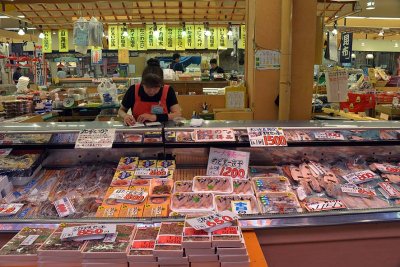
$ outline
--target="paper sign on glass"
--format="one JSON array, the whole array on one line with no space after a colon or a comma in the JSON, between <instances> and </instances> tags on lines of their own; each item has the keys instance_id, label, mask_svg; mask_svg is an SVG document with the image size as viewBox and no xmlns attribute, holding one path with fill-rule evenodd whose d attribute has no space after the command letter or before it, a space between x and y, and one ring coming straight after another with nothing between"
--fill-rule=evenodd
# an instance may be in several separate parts
<instances>
[{"instance_id":1,"label":"paper sign on glass","mask_svg":"<svg viewBox=\"0 0 400 267\"><path fill-rule=\"evenodd\" d=\"M210 150L207 168L207 176L228 176L234 178L238 178L243 179L247 178L248 173L248 169L250 154L249 152L238 151L234 150L227 150L215 148L211 148Z\"/></svg>"}]
</instances>

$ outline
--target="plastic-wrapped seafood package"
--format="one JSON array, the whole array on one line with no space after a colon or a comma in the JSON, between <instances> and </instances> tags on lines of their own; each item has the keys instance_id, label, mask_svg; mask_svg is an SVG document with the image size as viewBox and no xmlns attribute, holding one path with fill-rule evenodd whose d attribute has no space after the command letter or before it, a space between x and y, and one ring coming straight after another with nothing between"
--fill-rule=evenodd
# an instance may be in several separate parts
<instances>
[{"instance_id":1,"label":"plastic-wrapped seafood package","mask_svg":"<svg viewBox=\"0 0 400 267\"><path fill-rule=\"evenodd\" d=\"M133 171L138 167L139 159L138 157L122 157L119 162L118 167L117 165L117 170L120 170Z\"/></svg>"},{"instance_id":2,"label":"plastic-wrapped seafood package","mask_svg":"<svg viewBox=\"0 0 400 267\"><path fill-rule=\"evenodd\" d=\"M180 192L192 192L193 185L193 181L191 180L185 180L181 181L175 181L174 186L174 188L173 193Z\"/></svg>"},{"instance_id":3,"label":"plastic-wrapped seafood package","mask_svg":"<svg viewBox=\"0 0 400 267\"><path fill-rule=\"evenodd\" d=\"M211 212L214 208L214 201L213 194L209 193L205 193L185 192L181 193L173 193L171 197L171 210L175 212L182 213L205 212Z\"/></svg>"},{"instance_id":4,"label":"plastic-wrapped seafood package","mask_svg":"<svg viewBox=\"0 0 400 267\"><path fill-rule=\"evenodd\" d=\"M249 176L252 177L262 177L279 176L283 175L283 171L281 167L275 166L251 166L249 169Z\"/></svg>"},{"instance_id":5,"label":"plastic-wrapped seafood package","mask_svg":"<svg viewBox=\"0 0 400 267\"><path fill-rule=\"evenodd\" d=\"M400 137L400 131L398 130L380 130L379 135L381 140L398 140Z\"/></svg>"},{"instance_id":6,"label":"plastic-wrapped seafood package","mask_svg":"<svg viewBox=\"0 0 400 267\"><path fill-rule=\"evenodd\" d=\"M171 259L166 258L172 258L174 257L179 258L183 258L182 237L183 233L184 223L182 222L162 222L160 228L156 241L154 250L153 255L157 257L160 264L167 264ZM160 260L160 257L165 258ZM186 256L186 262L188 262Z\"/></svg>"},{"instance_id":7,"label":"plastic-wrapped seafood package","mask_svg":"<svg viewBox=\"0 0 400 267\"><path fill-rule=\"evenodd\" d=\"M238 179L233 179L233 194L241 194L250 195L254 194L254 192L251 181L250 180Z\"/></svg>"},{"instance_id":8,"label":"plastic-wrapped seafood package","mask_svg":"<svg viewBox=\"0 0 400 267\"><path fill-rule=\"evenodd\" d=\"M354 141L367 141L380 140L380 130L351 130L347 131L342 131L345 136L347 140Z\"/></svg>"},{"instance_id":9,"label":"plastic-wrapped seafood package","mask_svg":"<svg viewBox=\"0 0 400 267\"><path fill-rule=\"evenodd\" d=\"M174 169L172 170L176 169L176 164L175 160L157 160L157 168L163 168Z\"/></svg>"},{"instance_id":10,"label":"plastic-wrapped seafood package","mask_svg":"<svg viewBox=\"0 0 400 267\"><path fill-rule=\"evenodd\" d=\"M361 197L352 195L346 193L342 193L338 198L340 200L344 203L348 209L364 209L379 208L383 208L390 207L390 203L386 200L385 200L378 196L365 197Z\"/></svg>"},{"instance_id":11,"label":"plastic-wrapped seafood package","mask_svg":"<svg viewBox=\"0 0 400 267\"><path fill-rule=\"evenodd\" d=\"M291 191L291 186L289 181L286 177L280 176L274 176L272 177L256 177L252 178L252 181L256 194L260 193L281 192L286 192Z\"/></svg>"},{"instance_id":12,"label":"plastic-wrapped seafood package","mask_svg":"<svg viewBox=\"0 0 400 267\"><path fill-rule=\"evenodd\" d=\"M309 141L313 140L313 136L309 131L299 130L285 130L284 133L285 136L287 141L289 142L296 141Z\"/></svg>"},{"instance_id":13,"label":"plastic-wrapped seafood package","mask_svg":"<svg viewBox=\"0 0 400 267\"><path fill-rule=\"evenodd\" d=\"M302 209L299 203L295 194L291 192L281 192L277 193L261 193L257 195L257 199L259 204L261 213L291 213L302 212Z\"/></svg>"},{"instance_id":14,"label":"plastic-wrapped seafood package","mask_svg":"<svg viewBox=\"0 0 400 267\"><path fill-rule=\"evenodd\" d=\"M0 144L43 144L48 143L52 135L50 134L0 134Z\"/></svg>"},{"instance_id":15,"label":"plastic-wrapped seafood package","mask_svg":"<svg viewBox=\"0 0 400 267\"><path fill-rule=\"evenodd\" d=\"M115 143L142 143L143 139L143 135L138 133L133 133L125 132L123 133L117 133L115 139Z\"/></svg>"},{"instance_id":16,"label":"plastic-wrapped seafood package","mask_svg":"<svg viewBox=\"0 0 400 267\"><path fill-rule=\"evenodd\" d=\"M176 134L175 141L178 142L194 142L193 136L193 132L189 132L180 131L176 132Z\"/></svg>"},{"instance_id":17,"label":"plastic-wrapped seafood package","mask_svg":"<svg viewBox=\"0 0 400 267\"><path fill-rule=\"evenodd\" d=\"M367 164L363 163L356 163L353 161L348 161L346 162L340 161L333 165L331 169L333 173L342 178L344 182L355 184L360 184L378 180L382 179L378 174L370 170Z\"/></svg>"},{"instance_id":18,"label":"plastic-wrapped seafood package","mask_svg":"<svg viewBox=\"0 0 400 267\"><path fill-rule=\"evenodd\" d=\"M214 198L216 211L220 212L227 210L234 212L238 214L259 214L259 209L257 201L254 195L215 195Z\"/></svg>"},{"instance_id":19,"label":"plastic-wrapped seafood package","mask_svg":"<svg viewBox=\"0 0 400 267\"><path fill-rule=\"evenodd\" d=\"M1 248L0 253L0 266L14 266L18 262L20 266L31 266L36 265L37 259L38 261L37 252L38 248L41 246L54 230L55 229L41 228L35 228L25 227Z\"/></svg>"},{"instance_id":20,"label":"plastic-wrapped seafood package","mask_svg":"<svg viewBox=\"0 0 400 267\"><path fill-rule=\"evenodd\" d=\"M78 133L56 133L58 134L53 134L51 139L50 142L50 143L55 144L75 144L76 141L78 136Z\"/></svg>"},{"instance_id":21,"label":"plastic-wrapped seafood package","mask_svg":"<svg viewBox=\"0 0 400 267\"><path fill-rule=\"evenodd\" d=\"M382 177L383 178L388 180L393 183L400 184L400 166L398 165L393 164L385 162L383 163L373 163L369 165L370 169L375 172L379 172Z\"/></svg>"},{"instance_id":22,"label":"plastic-wrapped seafood package","mask_svg":"<svg viewBox=\"0 0 400 267\"><path fill-rule=\"evenodd\" d=\"M150 191L149 193L150 197L167 197L171 195L173 184L173 180L171 179L152 179L151 182Z\"/></svg>"},{"instance_id":23,"label":"plastic-wrapped seafood package","mask_svg":"<svg viewBox=\"0 0 400 267\"><path fill-rule=\"evenodd\" d=\"M131 184L131 182L134 178L134 171L131 171L117 170L114 175L112 180L110 186L114 186L118 187L123 186L130 186Z\"/></svg>"},{"instance_id":24,"label":"plastic-wrapped seafood package","mask_svg":"<svg viewBox=\"0 0 400 267\"><path fill-rule=\"evenodd\" d=\"M39 170L41 162L44 158L44 156L40 154L27 154L19 155L11 154L4 157L0 157L0 175L5 175L9 177L14 186L21 186L26 184L32 180L33 176Z\"/></svg>"},{"instance_id":25,"label":"plastic-wrapped seafood package","mask_svg":"<svg viewBox=\"0 0 400 267\"><path fill-rule=\"evenodd\" d=\"M193 178L193 191L196 192L203 192L229 194L233 192L233 182L231 177L219 176L197 176Z\"/></svg>"}]
</instances>

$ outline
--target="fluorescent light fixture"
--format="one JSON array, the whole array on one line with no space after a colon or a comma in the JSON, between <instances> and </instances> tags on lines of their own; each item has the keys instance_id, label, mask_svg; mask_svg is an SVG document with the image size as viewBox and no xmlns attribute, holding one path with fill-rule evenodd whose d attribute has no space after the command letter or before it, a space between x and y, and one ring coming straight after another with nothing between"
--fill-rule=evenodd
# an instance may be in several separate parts
<instances>
[{"instance_id":1,"label":"fluorescent light fixture","mask_svg":"<svg viewBox=\"0 0 400 267\"><path fill-rule=\"evenodd\" d=\"M21 18L25 18L25 16L23 15L19 15L16 17Z\"/></svg>"},{"instance_id":2,"label":"fluorescent light fixture","mask_svg":"<svg viewBox=\"0 0 400 267\"><path fill-rule=\"evenodd\" d=\"M398 48L399 46L400 45L396 42L394 45L395 48Z\"/></svg>"},{"instance_id":3,"label":"fluorescent light fixture","mask_svg":"<svg viewBox=\"0 0 400 267\"><path fill-rule=\"evenodd\" d=\"M188 36L187 35L187 33L185 27L182 32L182 37Z\"/></svg>"},{"instance_id":4,"label":"fluorescent light fixture","mask_svg":"<svg viewBox=\"0 0 400 267\"><path fill-rule=\"evenodd\" d=\"M232 36L233 35L232 26L231 22L229 22L227 35L230 36Z\"/></svg>"},{"instance_id":5,"label":"fluorescent light fixture","mask_svg":"<svg viewBox=\"0 0 400 267\"><path fill-rule=\"evenodd\" d=\"M365 45L364 41L363 43L362 41L361 46L364 47Z\"/></svg>"},{"instance_id":6,"label":"fluorescent light fixture","mask_svg":"<svg viewBox=\"0 0 400 267\"><path fill-rule=\"evenodd\" d=\"M372 54L367 54L366 57L366 59L373 59L374 57L374 55Z\"/></svg>"},{"instance_id":7,"label":"fluorescent light fixture","mask_svg":"<svg viewBox=\"0 0 400 267\"><path fill-rule=\"evenodd\" d=\"M127 29L126 23L123 23L123 27L124 25L122 36L127 37L129 36Z\"/></svg>"},{"instance_id":8,"label":"fluorescent light fixture","mask_svg":"<svg viewBox=\"0 0 400 267\"><path fill-rule=\"evenodd\" d=\"M368 0L367 3L366 9L368 10L372 10L375 9L375 0Z\"/></svg>"},{"instance_id":9,"label":"fluorescent light fixture","mask_svg":"<svg viewBox=\"0 0 400 267\"><path fill-rule=\"evenodd\" d=\"M160 34L160 32L157 28L157 25L155 21L153 24L153 35L155 38L159 38Z\"/></svg>"},{"instance_id":10,"label":"fluorescent light fixture","mask_svg":"<svg viewBox=\"0 0 400 267\"><path fill-rule=\"evenodd\" d=\"M19 28L4 28L4 30L15 31L21 29ZM34 30L38 28L35 27L31 27L33 28L27 28L27 30Z\"/></svg>"},{"instance_id":11,"label":"fluorescent light fixture","mask_svg":"<svg viewBox=\"0 0 400 267\"><path fill-rule=\"evenodd\" d=\"M9 18L8 16L4 15L0 15L0 19L4 19Z\"/></svg>"}]
</instances>

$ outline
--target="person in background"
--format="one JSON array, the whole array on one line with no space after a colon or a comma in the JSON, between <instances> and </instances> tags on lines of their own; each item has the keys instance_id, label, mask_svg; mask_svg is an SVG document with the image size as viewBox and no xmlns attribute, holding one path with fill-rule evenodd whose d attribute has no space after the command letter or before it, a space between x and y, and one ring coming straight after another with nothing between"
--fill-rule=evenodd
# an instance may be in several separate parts
<instances>
[{"instance_id":1,"label":"person in background","mask_svg":"<svg viewBox=\"0 0 400 267\"><path fill-rule=\"evenodd\" d=\"M217 59L211 59L210 62L210 67L211 65L210 72L210 78L213 79L214 79L214 74L216 73L223 74L224 72L224 70L220 67L219 67L217 63Z\"/></svg>"},{"instance_id":2,"label":"person in background","mask_svg":"<svg viewBox=\"0 0 400 267\"><path fill-rule=\"evenodd\" d=\"M31 69L28 69L27 77L30 79L30 83L34 83L34 78L35 80L34 75L34 74Z\"/></svg>"},{"instance_id":3,"label":"person in background","mask_svg":"<svg viewBox=\"0 0 400 267\"><path fill-rule=\"evenodd\" d=\"M120 77L120 75L118 71L116 69L113 74L113 77Z\"/></svg>"},{"instance_id":4,"label":"person in background","mask_svg":"<svg viewBox=\"0 0 400 267\"><path fill-rule=\"evenodd\" d=\"M21 72L21 68L19 67L17 67L16 70L13 75L13 80L15 84L17 84L19 79L22 75Z\"/></svg>"},{"instance_id":5,"label":"person in background","mask_svg":"<svg viewBox=\"0 0 400 267\"><path fill-rule=\"evenodd\" d=\"M177 71L184 72L184 68L182 63L180 63L180 54L176 53L174 53L172 58L173 60L169 67L171 69L175 71L175 72Z\"/></svg>"},{"instance_id":6,"label":"person in background","mask_svg":"<svg viewBox=\"0 0 400 267\"><path fill-rule=\"evenodd\" d=\"M59 67L57 70L57 77L60 79L65 79L67 75L67 74L63 69Z\"/></svg>"},{"instance_id":7,"label":"person in background","mask_svg":"<svg viewBox=\"0 0 400 267\"><path fill-rule=\"evenodd\" d=\"M181 116L181 109L178 103L174 89L170 86L164 84L164 77L162 68L160 66L160 62L156 59L150 59L147 61L147 65L142 74L142 82L131 86L124 96L120 108L118 112L119 116L123 118L125 124L131 126L138 122L142 123L148 121L152 122L156 121L161 122L168 121ZM132 115L126 113L130 110L132 111Z\"/></svg>"}]
</instances>

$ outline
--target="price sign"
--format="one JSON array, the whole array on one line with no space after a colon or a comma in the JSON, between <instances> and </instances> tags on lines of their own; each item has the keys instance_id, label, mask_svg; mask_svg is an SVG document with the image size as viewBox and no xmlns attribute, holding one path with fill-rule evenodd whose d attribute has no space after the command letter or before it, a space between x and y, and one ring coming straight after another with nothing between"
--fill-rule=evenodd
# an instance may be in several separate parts
<instances>
[{"instance_id":1,"label":"price sign","mask_svg":"<svg viewBox=\"0 0 400 267\"><path fill-rule=\"evenodd\" d=\"M81 130L78 136L77 140L75 144L75 148L86 148L84 149L93 148L111 148L114 140L115 138L115 129L84 129L82 130Z\"/></svg>"},{"instance_id":2,"label":"price sign","mask_svg":"<svg viewBox=\"0 0 400 267\"><path fill-rule=\"evenodd\" d=\"M207 168L207 176L228 176L234 178L238 178L243 179L247 178L250 153L249 152L245 152L233 150L227 150L215 148L211 148L210 151Z\"/></svg>"},{"instance_id":3,"label":"price sign","mask_svg":"<svg viewBox=\"0 0 400 267\"><path fill-rule=\"evenodd\" d=\"M1 204L0 207L0 217L7 216L15 215L24 205L25 204L18 203L14 203L12 204Z\"/></svg>"},{"instance_id":4,"label":"price sign","mask_svg":"<svg viewBox=\"0 0 400 267\"><path fill-rule=\"evenodd\" d=\"M4 149L0 149L0 156L6 156L10 154L12 150L12 148L2 148Z\"/></svg>"},{"instance_id":5,"label":"price sign","mask_svg":"<svg viewBox=\"0 0 400 267\"><path fill-rule=\"evenodd\" d=\"M73 205L67 196L63 198L58 200L54 202L54 205L56 209L59 216L60 217L65 217L74 214L76 211Z\"/></svg>"},{"instance_id":6,"label":"price sign","mask_svg":"<svg viewBox=\"0 0 400 267\"><path fill-rule=\"evenodd\" d=\"M108 234L106 235L103 241L105 243L113 243L115 242L118 235L118 232L114 232L116 233Z\"/></svg>"},{"instance_id":7,"label":"price sign","mask_svg":"<svg viewBox=\"0 0 400 267\"><path fill-rule=\"evenodd\" d=\"M226 227L221 229L220 229L213 232L213 235L239 235L239 232L237 227Z\"/></svg>"},{"instance_id":8,"label":"price sign","mask_svg":"<svg viewBox=\"0 0 400 267\"><path fill-rule=\"evenodd\" d=\"M114 224L95 224L91 225L86 225L71 227L65 227L62 232L60 238L62 240L80 238L80 240L98 239L102 239L105 235L110 234L116 233L116 225Z\"/></svg>"},{"instance_id":9,"label":"price sign","mask_svg":"<svg viewBox=\"0 0 400 267\"><path fill-rule=\"evenodd\" d=\"M215 213L209 215L195 218L187 219L187 223L197 230L204 230L208 232L210 232L230 226L232 222L240 217L236 214L230 211L221 211L223 212Z\"/></svg>"},{"instance_id":10,"label":"price sign","mask_svg":"<svg viewBox=\"0 0 400 267\"><path fill-rule=\"evenodd\" d=\"M256 147L279 146L287 146L287 141L282 128L270 128L250 127L252 128L247 128L247 130L249 138L250 146L252 147Z\"/></svg>"},{"instance_id":11,"label":"price sign","mask_svg":"<svg viewBox=\"0 0 400 267\"><path fill-rule=\"evenodd\" d=\"M137 204L143 202L146 198L148 194L147 192L140 190L131 190L119 189L115 189L111 195L110 194L109 199L114 199L118 202L124 203L128 203Z\"/></svg>"},{"instance_id":12,"label":"price sign","mask_svg":"<svg viewBox=\"0 0 400 267\"><path fill-rule=\"evenodd\" d=\"M186 227L184 230L184 236L208 236L211 234L203 230L197 230L194 228L190 227Z\"/></svg>"},{"instance_id":13,"label":"price sign","mask_svg":"<svg viewBox=\"0 0 400 267\"><path fill-rule=\"evenodd\" d=\"M160 178L168 176L168 168L137 168L135 171L135 175L136 177L147 178L155 178L159 177Z\"/></svg>"},{"instance_id":14,"label":"price sign","mask_svg":"<svg viewBox=\"0 0 400 267\"><path fill-rule=\"evenodd\" d=\"M155 241L153 240L137 240L133 241L131 248L133 250L153 250L155 246Z\"/></svg>"},{"instance_id":15,"label":"price sign","mask_svg":"<svg viewBox=\"0 0 400 267\"><path fill-rule=\"evenodd\" d=\"M23 246L29 246L33 244L37 239L37 237L38 239L40 235L30 235L24 239L20 245Z\"/></svg>"},{"instance_id":16,"label":"price sign","mask_svg":"<svg viewBox=\"0 0 400 267\"><path fill-rule=\"evenodd\" d=\"M252 214L252 211L251 204L249 200L245 200L241 201L231 201L231 205L232 211L236 213L237 214Z\"/></svg>"},{"instance_id":17,"label":"price sign","mask_svg":"<svg viewBox=\"0 0 400 267\"><path fill-rule=\"evenodd\" d=\"M399 174L400 172L400 166L393 165L389 164L385 164L375 163L374 165L376 169L377 169L383 173L395 174Z\"/></svg>"},{"instance_id":18,"label":"price sign","mask_svg":"<svg viewBox=\"0 0 400 267\"><path fill-rule=\"evenodd\" d=\"M345 204L342 201L338 200L333 200L331 201L324 201L320 202L306 203L305 206L308 211L325 211L330 210L345 209L347 208Z\"/></svg>"},{"instance_id":19,"label":"price sign","mask_svg":"<svg viewBox=\"0 0 400 267\"><path fill-rule=\"evenodd\" d=\"M392 185L390 183L386 182L382 182L377 184L380 188L379 190L387 199L391 199L400 198L400 191Z\"/></svg>"},{"instance_id":20,"label":"price sign","mask_svg":"<svg viewBox=\"0 0 400 267\"><path fill-rule=\"evenodd\" d=\"M380 177L376 174L373 172L369 170L363 170L365 171L360 171L352 173L345 175L341 176L349 183L354 184L359 184L370 181L375 179L379 179Z\"/></svg>"},{"instance_id":21,"label":"price sign","mask_svg":"<svg viewBox=\"0 0 400 267\"><path fill-rule=\"evenodd\" d=\"M319 132L314 132L314 137L318 140L333 140L331 141L338 140L345 140L345 138L340 132L330 131L321 131Z\"/></svg>"},{"instance_id":22,"label":"price sign","mask_svg":"<svg viewBox=\"0 0 400 267\"><path fill-rule=\"evenodd\" d=\"M351 184L341 185L341 191L350 195L362 197L367 197L367 198L376 196L376 193L374 189L368 188L359 187L355 185Z\"/></svg>"},{"instance_id":23,"label":"price sign","mask_svg":"<svg viewBox=\"0 0 400 267\"><path fill-rule=\"evenodd\" d=\"M231 129L196 129L198 130L194 130L193 135L195 143L196 142L234 142L236 141L234 131Z\"/></svg>"},{"instance_id":24,"label":"price sign","mask_svg":"<svg viewBox=\"0 0 400 267\"><path fill-rule=\"evenodd\" d=\"M182 236L180 235L159 235L157 239L157 244L162 245L181 245L182 243Z\"/></svg>"}]
</instances>

